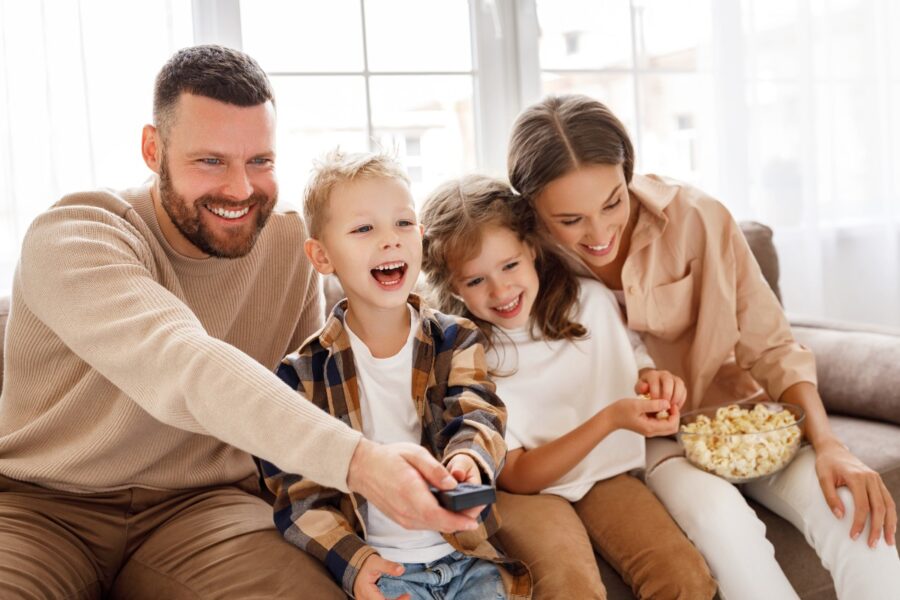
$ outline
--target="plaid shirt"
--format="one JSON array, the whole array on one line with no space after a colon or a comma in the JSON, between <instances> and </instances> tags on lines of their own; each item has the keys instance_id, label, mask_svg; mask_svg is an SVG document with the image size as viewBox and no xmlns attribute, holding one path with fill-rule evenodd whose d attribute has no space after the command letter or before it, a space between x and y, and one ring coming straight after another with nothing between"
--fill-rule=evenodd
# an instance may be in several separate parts
<instances>
[{"instance_id":1,"label":"plaid shirt","mask_svg":"<svg viewBox=\"0 0 900 600\"><path fill-rule=\"evenodd\" d=\"M504 436L506 411L487 375L482 334L472 322L460 317L445 315L426 307L417 296L411 294L409 302L421 315L421 327L416 333L413 349L412 397L422 424L421 445L446 464L456 454L465 453L473 458L487 480L493 482L505 459ZM350 596L362 562L377 551L365 543L367 500L360 495L327 488L298 475L283 472L276 466L261 460L265 482L275 496L274 521L287 540L321 560ZM277 372L279 377L323 410L362 432L358 384L350 342L344 323L347 306L346 299L337 305L322 330L305 342L297 352L285 357ZM498 563L509 598L531 598L531 578L524 563L502 557L486 539L499 528L499 517L490 506L479 517L480 527L474 531L442 535L457 551Z\"/></svg>"}]
</instances>

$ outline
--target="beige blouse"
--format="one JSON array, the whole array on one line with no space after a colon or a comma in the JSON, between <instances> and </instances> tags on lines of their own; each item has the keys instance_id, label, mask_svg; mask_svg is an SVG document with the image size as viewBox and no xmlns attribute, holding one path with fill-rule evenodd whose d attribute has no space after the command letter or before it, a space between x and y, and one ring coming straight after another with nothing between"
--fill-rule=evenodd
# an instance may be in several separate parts
<instances>
[{"instance_id":1,"label":"beige blouse","mask_svg":"<svg viewBox=\"0 0 900 600\"><path fill-rule=\"evenodd\" d=\"M667 178L635 174L628 189L639 202L639 213L622 276L628 327L640 333L658 368L666 369L682 377L688 386L688 408L742 399L761 391L756 382L773 398L778 400L787 388L803 380L816 384L814 355L794 340L785 314L761 272L738 225L721 203L695 188ZM593 276L585 264L571 253L566 254L577 262L579 275Z\"/></svg>"}]
</instances>

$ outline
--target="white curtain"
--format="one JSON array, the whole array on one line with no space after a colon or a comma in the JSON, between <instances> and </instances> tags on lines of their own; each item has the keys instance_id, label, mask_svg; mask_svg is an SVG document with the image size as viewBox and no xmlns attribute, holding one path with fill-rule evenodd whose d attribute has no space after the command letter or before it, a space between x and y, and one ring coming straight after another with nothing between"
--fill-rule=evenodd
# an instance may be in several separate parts
<instances>
[{"instance_id":1,"label":"white curtain","mask_svg":"<svg viewBox=\"0 0 900 600\"><path fill-rule=\"evenodd\" d=\"M737 175L732 180L747 192L721 181L729 197L740 198L736 213L773 225L782 266L781 287L789 313L900 326L900 41L900 4L889 0L745 0L740 8L741 46L732 56L739 59L731 66L744 73L746 110L722 111L718 122L744 117L746 128L736 140L747 144L733 153L727 145L719 148L721 160L727 165L720 173Z\"/></svg>"},{"instance_id":2,"label":"white curtain","mask_svg":"<svg viewBox=\"0 0 900 600\"><path fill-rule=\"evenodd\" d=\"M24 233L35 216L67 193L97 186L124 187L138 184L150 174L140 159L141 126L151 120L153 76L173 51L192 42L190 0L44 0L38 1L0 0L0 296L10 293L13 272Z\"/></svg>"},{"instance_id":3,"label":"white curtain","mask_svg":"<svg viewBox=\"0 0 900 600\"><path fill-rule=\"evenodd\" d=\"M549 74L552 52L506 59L505 69L550 91L583 91L605 99L626 122L638 144L639 170L669 174L692 182L722 199L739 219L755 219L774 227L782 267L781 288L788 313L900 326L900 39L900 2L888 0L518 0L503 10L539 8L541 45L551 41L555 17L570 16L575 29L557 32L561 66L568 51L578 60L570 66L595 66L599 70ZM122 187L137 184L149 174L139 157L140 127L150 119L153 76L172 51L192 42L191 0L0 0L0 294L8 294L22 236L33 217L67 192L97 186ZM504 165L482 164L478 168L502 172ZM193 7L219 4L195 0ZM267 4L253 2L254 10L264 10Z\"/></svg>"}]
</instances>

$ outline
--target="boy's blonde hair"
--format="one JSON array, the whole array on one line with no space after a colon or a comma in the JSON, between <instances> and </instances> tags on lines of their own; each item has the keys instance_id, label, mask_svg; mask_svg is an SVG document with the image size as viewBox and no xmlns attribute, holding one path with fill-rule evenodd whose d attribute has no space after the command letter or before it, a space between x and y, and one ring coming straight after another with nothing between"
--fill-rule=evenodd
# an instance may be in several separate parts
<instances>
[{"instance_id":1,"label":"boy's blonde hair","mask_svg":"<svg viewBox=\"0 0 900 600\"><path fill-rule=\"evenodd\" d=\"M409 185L410 181L404 169L395 157L384 152L370 152L346 153L337 148L324 155L321 159L314 161L313 168L304 195L303 213L311 238L319 239L328 217L328 203L334 188L338 185L362 179L383 178L400 180Z\"/></svg>"},{"instance_id":2,"label":"boy's blonde hair","mask_svg":"<svg viewBox=\"0 0 900 600\"><path fill-rule=\"evenodd\" d=\"M427 275L433 305L443 312L465 316L477 323L491 343L492 325L474 316L455 293L452 270L477 256L481 252L483 230L490 225L510 229L536 252L535 266L539 279L540 291L535 301L529 320L546 339L576 339L587 335L586 327L570 319L578 304L579 287L576 277L566 266L563 260L538 232L534 212L523 198L514 192L505 182L482 175L469 175L443 184L430 194L421 211L421 223L425 229L423 243L423 272Z\"/></svg>"}]
</instances>

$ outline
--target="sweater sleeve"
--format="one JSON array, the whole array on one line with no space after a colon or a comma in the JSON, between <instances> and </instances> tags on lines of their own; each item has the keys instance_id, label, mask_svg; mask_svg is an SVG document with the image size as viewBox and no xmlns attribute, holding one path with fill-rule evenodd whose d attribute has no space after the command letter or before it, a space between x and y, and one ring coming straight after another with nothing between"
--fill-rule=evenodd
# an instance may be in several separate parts
<instances>
[{"instance_id":1,"label":"sweater sleeve","mask_svg":"<svg viewBox=\"0 0 900 600\"><path fill-rule=\"evenodd\" d=\"M296 403L295 393L285 387L273 373L236 348L209 335L187 305L159 283L153 256L139 229L120 216L98 208L77 206L52 209L37 218L24 239L18 282L29 309L82 360L117 387L154 418L170 426L215 437L238 448L345 491L348 466L360 434L307 403Z\"/></svg>"},{"instance_id":2,"label":"sweater sleeve","mask_svg":"<svg viewBox=\"0 0 900 600\"><path fill-rule=\"evenodd\" d=\"M772 398L778 400L787 388L801 381L816 383L815 361L812 352L795 341L783 309L766 281L742 233L730 214L726 214L726 225L728 250L733 256L735 265L736 295L736 307L739 337L735 350L735 358L739 366L750 371L751 375L762 384Z\"/></svg>"}]
</instances>

